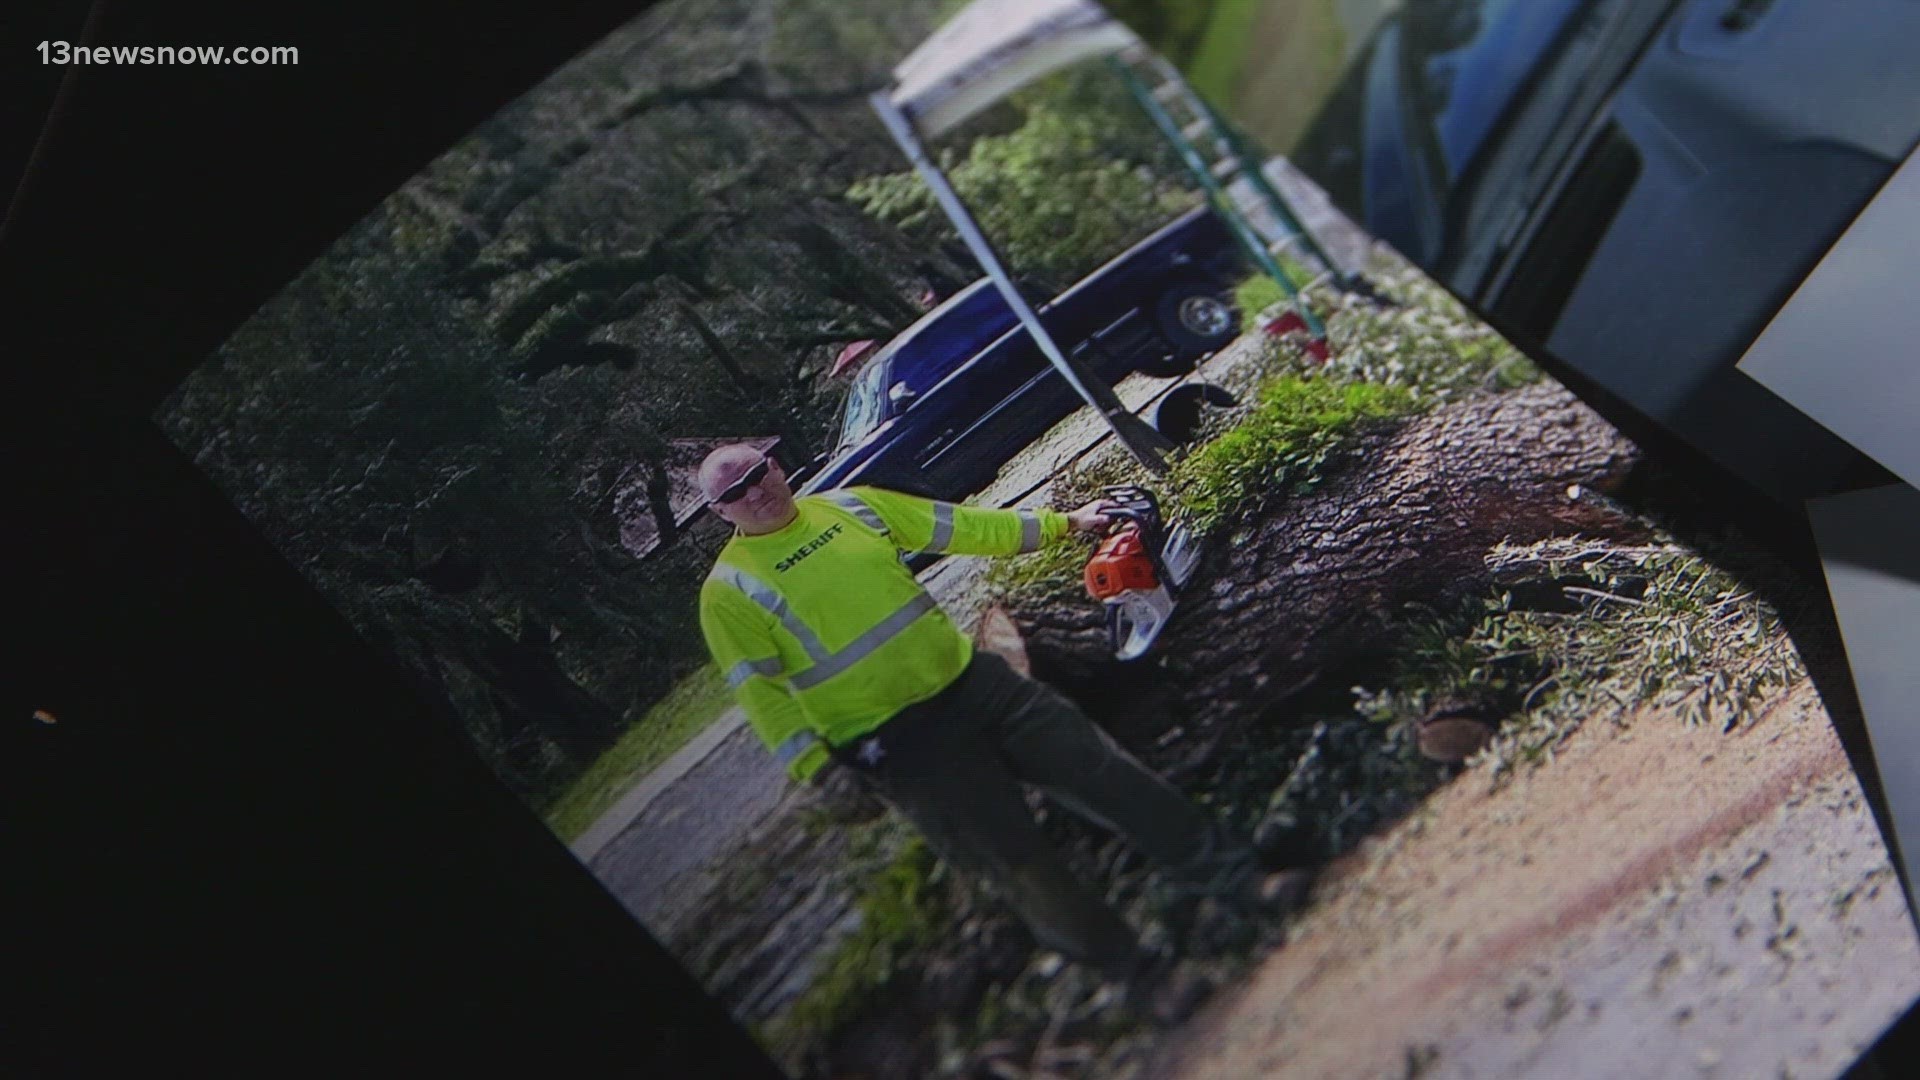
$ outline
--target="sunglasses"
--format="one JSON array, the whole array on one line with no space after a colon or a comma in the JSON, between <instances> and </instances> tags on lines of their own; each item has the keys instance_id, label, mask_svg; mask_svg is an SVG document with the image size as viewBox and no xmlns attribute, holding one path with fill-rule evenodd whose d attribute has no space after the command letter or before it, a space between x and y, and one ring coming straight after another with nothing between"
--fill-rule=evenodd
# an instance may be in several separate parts
<instances>
[{"instance_id":1,"label":"sunglasses","mask_svg":"<svg viewBox=\"0 0 1920 1080\"><path fill-rule=\"evenodd\" d=\"M727 505L735 503L744 498L748 491L766 479L769 473L772 463L770 458L762 458L760 462L745 473L736 481L715 495L711 501L716 504Z\"/></svg>"}]
</instances>

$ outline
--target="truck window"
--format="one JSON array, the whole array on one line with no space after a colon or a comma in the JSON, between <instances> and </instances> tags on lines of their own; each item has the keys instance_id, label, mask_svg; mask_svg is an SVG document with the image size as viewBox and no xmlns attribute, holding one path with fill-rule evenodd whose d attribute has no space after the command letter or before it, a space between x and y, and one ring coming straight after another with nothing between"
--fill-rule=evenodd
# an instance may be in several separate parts
<instances>
[{"instance_id":1,"label":"truck window","mask_svg":"<svg viewBox=\"0 0 1920 1080\"><path fill-rule=\"evenodd\" d=\"M848 394L845 417L839 442L842 447L852 445L863 439L884 420L886 409L887 376L890 366L885 356L881 356L868 363L856 378Z\"/></svg>"},{"instance_id":2,"label":"truck window","mask_svg":"<svg viewBox=\"0 0 1920 1080\"><path fill-rule=\"evenodd\" d=\"M875 362L888 362L898 378L918 393L922 393L1016 325L1019 319L1004 301L990 279L981 279L955 294L900 333L876 354ZM1021 293L1036 309L1053 298L1031 282L1021 282Z\"/></svg>"}]
</instances>

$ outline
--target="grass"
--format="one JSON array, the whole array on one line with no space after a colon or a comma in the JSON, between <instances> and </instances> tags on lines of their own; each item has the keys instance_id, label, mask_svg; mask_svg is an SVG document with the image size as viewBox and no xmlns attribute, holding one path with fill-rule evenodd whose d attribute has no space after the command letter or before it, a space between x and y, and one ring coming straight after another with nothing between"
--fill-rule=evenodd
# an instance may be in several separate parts
<instances>
[{"instance_id":1,"label":"grass","mask_svg":"<svg viewBox=\"0 0 1920 1080\"><path fill-rule=\"evenodd\" d=\"M1069 596L1082 586L1084 567L1091 554L1091 547L1080 543L1057 543L1027 555L995 560L986 571L987 586L995 597L1003 599L1013 596Z\"/></svg>"},{"instance_id":2,"label":"grass","mask_svg":"<svg viewBox=\"0 0 1920 1080\"><path fill-rule=\"evenodd\" d=\"M1201 534L1212 532L1255 507L1271 495L1303 492L1319 481L1323 466L1334 450L1366 422L1407 415L1417 409L1416 399L1407 388L1388 384L1288 375L1269 380L1261 389L1256 404L1237 425L1174 463L1168 487L1178 510Z\"/></svg>"},{"instance_id":3,"label":"grass","mask_svg":"<svg viewBox=\"0 0 1920 1080\"><path fill-rule=\"evenodd\" d=\"M1242 333L1255 329L1262 314L1277 305L1287 302L1288 298L1277 281L1264 274L1255 274L1244 281L1234 289L1234 301L1240 312ZM1282 269L1296 286L1304 286L1316 277L1308 267L1283 253L1277 259Z\"/></svg>"},{"instance_id":4,"label":"grass","mask_svg":"<svg viewBox=\"0 0 1920 1080\"><path fill-rule=\"evenodd\" d=\"M681 682L627 729L622 737L562 793L545 815L548 826L568 843L579 837L628 790L633 781L666 760L729 708L733 697L718 672L708 664Z\"/></svg>"},{"instance_id":5,"label":"grass","mask_svg":"<svg viewBox=\"0 0 1920 1080\"><path fill-rule=\"evenodd\" d=\"M1476 319L1450 295L1415 270L1397 265L1372 269L1368 276L1401 304L1383 309L1361 302L1340 300L1321 288L1308 294L1316 307L1326 317L1331 358L1325 365L1309 363L1293 349L1276 345L1261 368L1265 374L1320 373L1345 379L1408 387L1417 397L1442 400L1473 392L1510 390L1544 378L1540 369L1492 329ZM1261 314L1286 299L1277 282L1256 273L1240 283L1233 293L1246 330L1252 330ZM1283 258L1284 269L1298 280L1310 279L1304 265Z\"/></svg>"},{"instance_id":6,"label":"grass","mask_svg":"<svg viewBox=\"0 0 1920 1080\"><path fill-rule=\"evenodd\" d=\"M923 840L890 814L856 834L853 875L858 884L859 925L824 960L809 986L786 1012L761 1032L762 1038L784 1056L802 1056L808 1047L819 1045L848 1021L860 1014L893 979L903 960L931 944L948 923L939 883L934 877L936 858Z\"/></svg>"}]
</instances>

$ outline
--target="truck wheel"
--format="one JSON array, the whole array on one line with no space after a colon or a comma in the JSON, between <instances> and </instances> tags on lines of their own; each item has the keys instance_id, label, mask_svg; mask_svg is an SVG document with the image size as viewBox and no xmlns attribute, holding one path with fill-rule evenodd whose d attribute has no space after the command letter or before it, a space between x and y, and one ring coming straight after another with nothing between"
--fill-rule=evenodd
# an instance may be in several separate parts
<instances>
[{"instance_id":1,"label":"truck wheel","mask_svg":"<svg viewBox=\"0 0 1920 1080\"><path fill-rule=\"evenodd\" d=\"M1240 334L1240 317L1236 307L1217 293L1202 286L1186 286L1171 290L1162 297L1157 306L1156 316L1162 335L1172 348L1174 356L1156 363L1141 365L1141 370L1151 375L1172 376L1190 372L1201 356L1218 350Z\"/></svg>"}]
</instances>

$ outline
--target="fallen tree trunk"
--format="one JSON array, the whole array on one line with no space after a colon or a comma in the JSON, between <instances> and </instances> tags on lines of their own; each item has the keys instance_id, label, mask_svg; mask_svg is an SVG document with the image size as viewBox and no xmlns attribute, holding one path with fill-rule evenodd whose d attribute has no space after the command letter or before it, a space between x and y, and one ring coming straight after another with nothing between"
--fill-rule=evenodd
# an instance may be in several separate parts
<instances>
[{"instance_id":1,"label":"fallen tree trunk","mask_svg":"<svg viewBox=\"0 0 1920 1080\"><path fill-rule=\"evenodd\" d=\"M1563 388L1544 383L1504 394L1478 396L1356 437L1329 465L1321 486L1283 506L1265 508L1216 536L1155 654L1127 666L1112 660L1099 607L1082 597L1014 598L1007 608L1023 634L1034 673L1083 701L1124 738L1179 723L1208 729L1229 715L1247 719L1272 713L1298 692L1387 654L1408 603L1440 605L1489 590L1493 584L1482 559L1492 545L1579 534L1619 540L1645 531L1592 496L1614 488L1635 461L1636 448Z\"/></svg>"}]
</instances>

